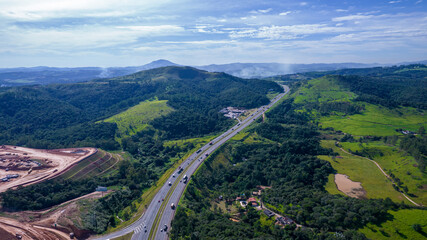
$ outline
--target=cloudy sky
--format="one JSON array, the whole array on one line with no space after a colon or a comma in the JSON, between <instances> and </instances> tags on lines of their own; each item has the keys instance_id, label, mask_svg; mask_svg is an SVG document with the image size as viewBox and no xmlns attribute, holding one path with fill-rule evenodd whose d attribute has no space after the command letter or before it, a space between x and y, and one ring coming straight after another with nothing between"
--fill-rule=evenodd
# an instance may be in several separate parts
<instances>
[{"instance_id":1,"label":"cloudy sky","mask_svg":"<svg viewBox=\"0 0 427 240\"><path fill-rule=\"evenodd\" d=\"M374 0L315 0L311 1L261 0L0 0L0 67L33 66L119 66L142 65L157 59L166 59L180 64L197 65L237 62L326 63L339 62L392 63L427 59L427 0L390 0L386 1Z\"/></svg>"}]
</instances>

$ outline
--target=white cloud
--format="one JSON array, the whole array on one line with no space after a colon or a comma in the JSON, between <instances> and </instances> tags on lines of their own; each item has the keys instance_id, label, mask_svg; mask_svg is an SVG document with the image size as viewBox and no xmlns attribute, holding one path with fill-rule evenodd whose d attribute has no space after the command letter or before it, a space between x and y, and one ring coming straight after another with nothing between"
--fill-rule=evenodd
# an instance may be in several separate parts
<instances>
[{"instance_id":1,"label":"white cloud","mask_svg":"<svg viewBox=\"0 0 427 240\"><path fill-rule=\"evenodd\" d=\"M124 29L133 31L137 32L142 35L150 36L157 35L157 36L162 35L173 35L184 31L184 28L180 26L174 25L159 25L157 26L118 26L115 28L120 29Z\"/></svg>"},{"instance_id":2,"label":"white cloud","mask_svg":"<svg viewBox=\"0 0 427 240\"><path fill-rule=\"evenodd\" d=\"M273 10L271 9L273 8L267 8L269 9L259 10L258 11L258 12L263 13L267 13Z\"/></svg>"},{"instance_id":3,"label":"white cloud","mask_svg":"<svg viewBox=\"0 0 427 240\"><path fill-rule=\"evenodd\" d=\"M235 40L202 40L200 41L163 41L160 43L175 44L190 44L203 45L207 45L224 44L232 44L239 43Z\"/></svg>"},{"instance_id":4,"label":"white cloud","mask_svg":"<svg viewBox=\"0 0 427 240\"><path fill-rule=\"evenodd\" d=\"M285 16L290 14L291 13L293 12L291 11L285 11L287 12L282 12L278 14L281 16Z\"/></svg>"},{"instance_id":5,"label":"white cloud","mask_svg":"<svg viewBox=\"0 0 427 240\"><path fill-rule=\"evenodd\" d=\"M400 3L402 1L398 0L393 0L395 1L389 1L390 4Z\"/></svg>"},{"instance_id":6,"label":"white cloud","mask_svg":"<svg viewBox=\"0 0 427 240\"><path fill-rule=\"evenodd\" d=\"M173 25L147 26L128 26L110 27L95 25L89 26L58 29L31 29L29 30L15 27L11 27L0 31L2 38L0 41L1 48L11 49L19 51L31 51L40 52L51 51L74 52L91 49L95 49L107 47L119 46L125 44L137 43L140 38L182 34L186 30L182 27Z\"/></svg>"},{"instance_id":7,"label":"white cloud","mask_svg":"<svg viewBox=\"0 0 427 240\"><path fill-rule=\"evenodd\" d=\"M193 28L195 32L204 33L224 33L223 31L219 30L218 31L218 27L220 27L223 25L219 25L209 24L207 25L198 25Z\"/></svg>"},{"instance_id":8,"label":"white cloud","mask_svg":"<svg viewBox=\"0 0 427 240\"><path fill-rule=\"evenodd\" d=\"M8 18L20 20L38 20L48 18L73 17L92 16L108 17L109 16L124 16L135 11L137 9L144 9L146 10L160 5L171 0L146 0L142 1L132 0L125 0L121 1L113 0L57 0L53 1L49 0L39 0L35 1L31 0L2 0L0 3L0 15Z\"/></svg>"},{"instance_id":9,"label":"white cloud","mask_svg":"<svg viewBox=\"0 0 427 240\"><path fill-rule=\"evenodd\" d=\"M305 6L309 3L305 2L302 2L298 5L303 6Z\"/></svg>"},{"instance_id":10,"label":"white cloud","mask_svg":"<svg viewBox=\"0 0 427 240\"><path fill-rule=\"evenodd\" d=\"M337 9L334 11L339 12L348 12L348 10L342 9Z\"/></svg>"},{"instance_id":11,"label":"white cloud","mask_svg":"<svg viewBox=\"0 0 427 240\"><path fill-rule=\"evenodd\" d=\"M325 24L304 24L300 25L278 26L264 26L256 29L252 28L239 30L235 30L230 32L230 38L257 38L274 40L281 39L293 39L300 38L307 35L315 34L319 34L341 32L348 31L351 30L343 27L332 27Z\"/></svg>"},{"instance_id":12,"label":"white cloud","mask_svg":"<svg viewBox=\"0 0 427 240\"><path fill-rule=\"evenodd\" d=\"M357 14L359 15L351 15L340 17L338 17L332 18L332 21L350 21L357 20L368 19L374 17L371 15L363 15Z\"/></svg>"},{"instance_id":13,"label":"white cloud","mask_svg":"<svg viewBox=\"0 0 427 240\"><path fill-rule=\"evenodd\" d=\"M273 10L272 8L269 8L267 9L253 10L248 13L255 14L264 14L269 12Z\"/></svg>"}]
</instances>

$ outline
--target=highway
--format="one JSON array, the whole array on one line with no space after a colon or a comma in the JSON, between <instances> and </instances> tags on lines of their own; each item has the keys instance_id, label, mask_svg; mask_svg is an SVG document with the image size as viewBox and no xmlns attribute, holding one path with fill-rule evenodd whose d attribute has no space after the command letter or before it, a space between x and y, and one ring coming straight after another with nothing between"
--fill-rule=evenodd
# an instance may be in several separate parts
<instances>
[{"instance_id":1,"label":"highway","mask_svg":"<svg viewBox=\"0 0 427 240\"><path fill-rule=\"evenodd\" d=\"M179 167L183 169L181 173L178 173L178 168L174 173L164 184L155 196L143 215L136 221L127 227L113 233L95 238L99 240L106 240L122 236L133 231L132 240L159 239L168 239L171 222L175 214L176 208L172 209L171 204L177 205L185 189L186 185L182 180L185 175L190 179L193 174L206 158L227 141L248 126L284 96L289 92L289 88L283 84L284 92L278 95L267 105L260 107L251 115L244 120L238 123L228 130L210 142L199 149L185 160ZM167 228L165 232L165 225Z\"/></svg>"}]
</instances>

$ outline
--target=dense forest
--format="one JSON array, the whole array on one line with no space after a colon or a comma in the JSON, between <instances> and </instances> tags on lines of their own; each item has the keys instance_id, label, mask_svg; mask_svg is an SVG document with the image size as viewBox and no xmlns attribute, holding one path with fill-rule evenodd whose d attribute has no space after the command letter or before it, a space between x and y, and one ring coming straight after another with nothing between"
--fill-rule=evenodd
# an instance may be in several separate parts
<instances>
[{"instance_id":1,"label":"dense forest","mask_svg":"<svg viewBox=\"0 0 427 240\"><path fill-rule=\"evenodd\" d=\"M288 82L291 83L298 81L304 81L328 75L335 76L343 86L347 88L351 91L359 95L357 100L382 105L388 107L395 107L401 105L424 109L427 109L427 81L426 76L427 66L422 64L416 64L412 65L407 65L387 67L362 68L337 70L333 71L300 73L273 77L265 79Z\"/></svg>"},{"instance_id":2,"label":"dense forest","mask_svg":"<svg viewBox=\"0 0 427 240\"><path fill-rule=\"evenodd\" d=\"M163 137L169 139L202 135L219 131L230 125L230 121L223 117L218 112L222 107L230 106L250 108L264 104L269 101L266 95L268 90L281 91L281 87L272 82L266 81L242 79L221 73L210 73L187 67L165 67L136 73L128 76L116 78L95 80L87 83L39 86L29 86L12 88L0 93L0 143L42 148L52 148L82 146L94 146L109 149L119 149L118 145L114 143L115 126L104 123L100 124L95 122L123 111L145 100L156 97L161 100L169 100L168 104L177 111L156 121L152 124L163 133Z\"/></svg>"},{"instance_id":3,"label":"dense forest","mask_svg":"<svg viewBox=\"0 0 427 240\"><path fill-rule=\"evenodd\" d=\"M285 101L267 113L267 121L258 124L250 130L250 134L260 138L255 142L244 142L244 139L230 142L223 147L220 152L212 155L193 178L188 187L182 204L178 209L172 225L172 239L208 239L213 238L232 239L366 239L364 235L355 231L368 223L380 223L389 217L387 210L405 207L394 203L389 199L379 199L363 200L329 194L323 189L329 174L334 172L329 162L318 159L315 155L334 155L331 150L320 147L317 127L311 123L307 114L293 111L299 107L291 99ZM288 216L305 227L296 229L294 224L284 228L266 224L262 217L263 213L256 211L251 207L240 210L240 222L229 221L231 215L213 206L216 199L221 196L225 199L233 199L243 194L249 197L258 185L272 186L260 197L265 204L275 207L278 212Z\"/></svg>"},{"instance_id":4,"label":"dense forest","mask_svg":"<svg viewBox=\"0 0 427 240\"><path fill-rule=\"evenodd\" d=\"M191 142L178 146L164 146L164 142L171 139L195 137L218 132L231 125L232 121L218 112L222 107L230 106L252 108L270 102L266 95L271 90L278 92L283 89L275 83L259 80L245 80L221 73L209 73L187 67L166 67L137 73L123 77L108 79L100 79L85 83L63 85L29 86L6 89L0 95L0 143L39 148L56 148L86 146L99 147L107 150L124 149L132 155L133 161L121 161L117 173L109 176L77 181L55 179L15 190L10 190L0 195L5 209L12 210L35 210L44 209L91 192L99 185L106 186L122 186L122 190L111 193L107 197L93 203L91 213L96 212L97 219L96 224L86 220L84 228L99 233L105 231L108 225L116 224L109 218L116 215L133 201L139 198L144 190L152 186L173 163L170 159L178 159L194 148ZM143 101L156 97L167 102L175 111L171 114L150 122L150 126L130 137L123 137L121 145L114 140L117 129L116 123L97 122L122 111ZM123 218L128 219L132 214L126 211Z\"/></svg>"}]
</instances>

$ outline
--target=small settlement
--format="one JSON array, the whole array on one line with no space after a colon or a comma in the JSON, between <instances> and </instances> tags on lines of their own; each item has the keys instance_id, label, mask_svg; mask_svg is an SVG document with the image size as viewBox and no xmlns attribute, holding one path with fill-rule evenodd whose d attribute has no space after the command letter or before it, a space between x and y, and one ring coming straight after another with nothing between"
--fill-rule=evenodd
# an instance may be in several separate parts
<instances>
[{"instance_id":1,"label":"small settlement","mask_svg":"<svg viewBox=\"0 0 427 240\"><path fill-rule=\"evenodd\" d=\"M236 119L242 114L246 112L247 110L235 108L236 107L228 107L219 111L219 112L224 114L224 116L232 119Z\"/></svg>"},{"instance_id":2,"label":"small settlement","mask_svg":"<svg viewBox=\"0 0 427 240\"><path fill-rule=\"evenodd\" d=\"M238 202L240 206L244 208L249 205L250 206L254 207L256 210L261 211L269 218L270 218L274 219L276 224L279 225L283 226L283 227L287 225L296 224L298 228L302 226L297 224L292 220L292 219L286 216L275 213L269 209L268 209L264 206L260 200L256 200L262 195L262 192L266 189L272 188L269 186L257 186L257 191L253 191L251 197L248 197L243 194L239 196L232 200L231 199L231 203L233 200ZM238 219L234 218L230 218L230 220L235 221L239 221ZM223 198L224 197L220 196L219 200L222 200Z\"/></svg>"}]
</instances>

